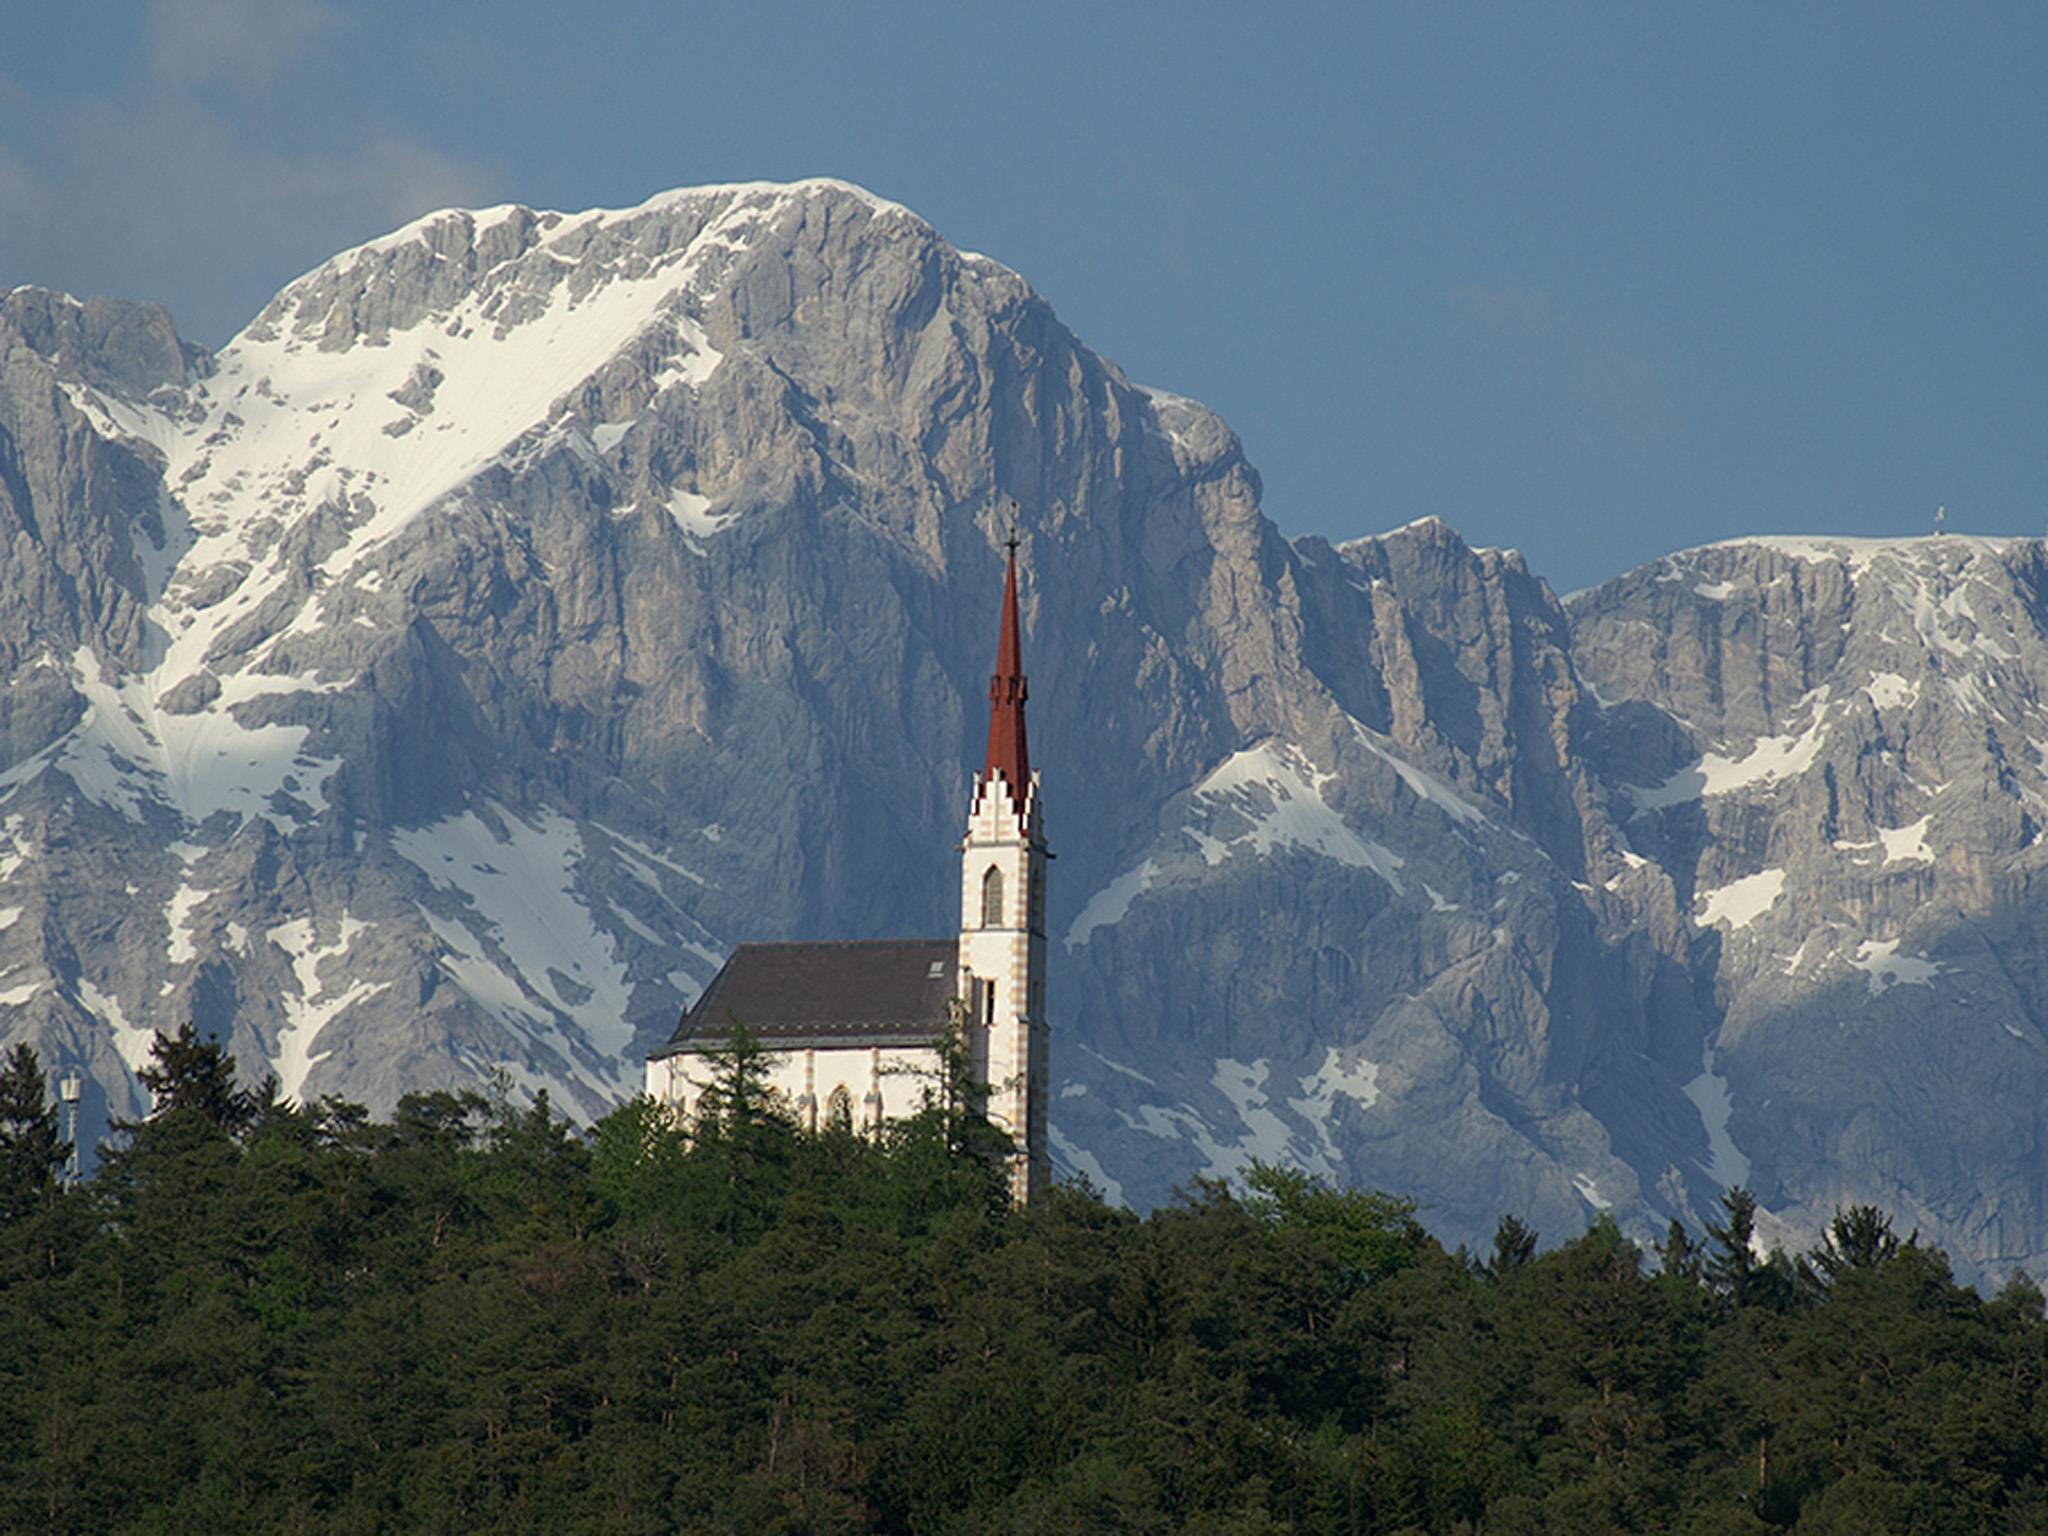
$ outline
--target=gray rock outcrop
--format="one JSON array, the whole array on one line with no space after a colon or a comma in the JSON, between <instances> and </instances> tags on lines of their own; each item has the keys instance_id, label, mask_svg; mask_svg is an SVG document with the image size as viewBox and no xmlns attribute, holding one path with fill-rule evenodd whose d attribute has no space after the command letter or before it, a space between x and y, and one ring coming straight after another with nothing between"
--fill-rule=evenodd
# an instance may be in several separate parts
<instances>
[{"instance_id":1,"label":"gray rock outcrop","mask_svg":"<svg viewBox=\"0 0 2048 1536\"><path fill-rule=\"evenodd\" d=\"M1234 435L1201 405L1136 385L1078 341L1022 278L856 187L814 182L678 191L622 213L444 212L338 257L288 287L217 356L184 345L159 309L17 289L0 315L0 1032L91 1072L93 1124L135 1112L151 1031L195 1019L301 1099L334 1093L385 1109L408 1089L493 1083L595 1116L638 1085L641 1061L739 938L947 933L958 918L952 861L990 666L1003 496L1021 505L1034 740L1053 835L1057 1158L1136 1204L1264 1157L1414 1194L1447 1237L1483 1242L1504 1210L1563 1235L1603 1210L1639 1233L1703 1219L1727 1183L1751 1182L1790 1239L1851 1198L1886 1203L1989 1274L2048 1253L2036 1111L2044 945L2030 899L2044 792L2042 551L2033 543L1743 544L1683 553L1562 605L1513 552L1473 550L1436 521L1343 545L1280 536Z\"/></svg>"}]
</instances>

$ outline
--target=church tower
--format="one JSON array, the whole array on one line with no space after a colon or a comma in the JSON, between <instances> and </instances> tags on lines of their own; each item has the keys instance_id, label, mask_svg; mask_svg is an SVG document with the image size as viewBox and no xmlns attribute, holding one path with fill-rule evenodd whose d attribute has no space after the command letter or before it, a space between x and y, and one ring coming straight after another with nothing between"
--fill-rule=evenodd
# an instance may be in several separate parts
<instances>
[{"instance_id":1,"label":"church tower","mask_svg":"<svg viewBox=\"0 0 2048 1536\"><path fill-rule=\"evenodd\" d=\"M1046 1139L1047 1053L1044 988L1047 953L1045 883L1049 854L1044 837L1037 776L1030 770L1025 713L1027 686L1022 666L1017 590L1016 537L1011 535L996 670L990 685L990 720L985 767L975 776L962 855L962 902L957 971L966 1024L965 1046L976 1078L989 1086L988 1118L1010 1134L1019 1149L1011 1166L1012 1197L1022 1203L1044 1187L1048 1179Z\"/></svg>"}]
</instances>

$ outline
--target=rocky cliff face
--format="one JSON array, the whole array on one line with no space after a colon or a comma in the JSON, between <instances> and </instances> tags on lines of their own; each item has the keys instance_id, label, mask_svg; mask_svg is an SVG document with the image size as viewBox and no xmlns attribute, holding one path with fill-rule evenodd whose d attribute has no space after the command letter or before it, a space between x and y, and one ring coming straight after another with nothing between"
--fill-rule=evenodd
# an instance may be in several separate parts
<instances>
[{"instance_id":1,"label":"rocky cliff face","mask_svg":"<svg viewBox=\"0 0 2048 1536\"><path fill-rule=\"evenodd\" d=\"M1580 597L1572 606L1578 665L1617 723L1605 762L1632 846L1668 871L1695 925L1693 970L1712 991L1713 1026L1692 1092L1716 1133L1720 1172L1747 1179L1786 1230L1808 1231L1844 1201L1876 1201L1958 1248L1990 1273L2039 1262L2042 1242L2043 954L2039 896L2048 722L2042 714L2048 562L2038 541L1947 538L1895 541L1764 539L1685 552Z\"/></svg>"},{"instance_id":2,"label":"rocky cliff face","mask_svg":"<svg viewBox=\"0 0 2048 1536\"><path fill-rule=\"evenodd\" d=\"M92 1072L94 1115L134 1113L151 1030L195 1018L301 1098L335 1093L385 1107L408 1088L500 1081L594 1115L638 1084L641 1060L740 937L947 933L957 920L953 851L983 716L1005 494L1021 505L1034 737L1054 845L1055 1148L1064 1165L1141 1204L1265 1156L1416 1194L1448 1236L1482 1241L1502 1210L1564 1233L1602 1209L1638 1229L1701 1216L1728 1182L1751 1181L1792 1234L1845 1198L1880 1198L1990 1267L2048 1251L2031 1097L2041 945L2026 914L2044 752L2027 733L2043 648L2034 546L1741 546L1687 553L1562 606L1513 553L1474 550L1433 521L1339 547L1279 536L1233 434L1201 405L1133 385L1071 335L1021 278L858 189L820 182L680 191L623 213L442 213L337 258L290 286L216 357L182 345L160 310L19 290L0 301L0 1030Z\"/></svg>"}]
</instances>

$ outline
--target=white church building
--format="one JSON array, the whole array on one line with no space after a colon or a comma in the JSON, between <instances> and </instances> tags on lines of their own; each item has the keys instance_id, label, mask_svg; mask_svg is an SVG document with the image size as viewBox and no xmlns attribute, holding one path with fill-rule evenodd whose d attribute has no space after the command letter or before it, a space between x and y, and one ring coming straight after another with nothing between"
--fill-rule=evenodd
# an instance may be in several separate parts
<instances>
[{"instance_id":1,"label":"white church building","mask_svg":"<svg viewBox=\"0 0 2048 1536\"><path fill-rule=\"evenodd\" d=\"M737 1024L769 1051L771 1082L807 1130L832 1124L871 1129L918 1112L940 1075L939 1041L958 1007L970 1069L988 1091L987 1118L1013 1138L1011 1185L1016 1200L1029 1200L1047 1181L1046 1111L1047 1073L1045 883L1048 860L1036 774L1029 767L1017 594L1016 540L1010 542L985 764L974 779L961 855L961 919L957 938L741 944L681 1020L671 1040L648 1059L647 1092L689 1117L709 1080L705 1052L723 1047Z\"/></svg>"}]
</instances>

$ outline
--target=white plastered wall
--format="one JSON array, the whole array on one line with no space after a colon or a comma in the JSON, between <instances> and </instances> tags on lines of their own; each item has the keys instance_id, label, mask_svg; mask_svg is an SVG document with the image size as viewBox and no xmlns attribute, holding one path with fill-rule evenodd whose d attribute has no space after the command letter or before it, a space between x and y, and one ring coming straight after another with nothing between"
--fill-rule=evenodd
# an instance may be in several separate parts
<instances>
[{"instance_id":1,"label":"white plastered wall","mask_svg":"<svg viewBox=\"0 0 2048 1536\"><path fill-rule=\"evenodd\" d=\"M770 1086L786 1112L807 1130L823 1126L833 1089L845 1087L855 1128L871 1128L877 1108L882 1119L906 1119L923 1108L927 1091L936 1097L940 1086L939 1052L929 1047L811 1047L767 1053ZM653 1060L648 1065L647 1093L678 1111L687 1123L695 1115L699 1099L712 1077L712 1063L702 1054L684 1053Z\"/></svg>"}]
</instances>

